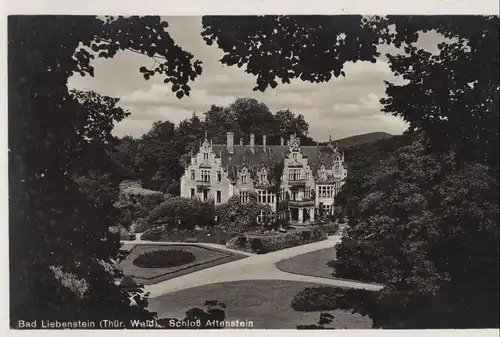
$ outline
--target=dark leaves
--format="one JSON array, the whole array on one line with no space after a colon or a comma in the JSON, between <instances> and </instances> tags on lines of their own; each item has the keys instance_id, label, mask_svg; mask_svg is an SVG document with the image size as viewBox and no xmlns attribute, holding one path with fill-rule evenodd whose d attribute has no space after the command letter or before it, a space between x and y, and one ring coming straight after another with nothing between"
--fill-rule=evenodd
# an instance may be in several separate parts
<instances>
[{"instance_id":1,"label":"dark leaves","mask_svg":"<svg viewBox=\"0 0 500 337\"><path fill-rule=\"evenodd\" d=\"M196 78L201 71L201 62L197 62L171 39L159 17L107 17L104 21L91 16L9 16L9 127L15 137L10 140L9 170L13 188L10 192L11 223L17 229L11 233L10 241L18 243L10 248L10 257L18 262L11 270L12 311L11 316L13 322L19 319L97 320L104 317L126 321L130 319L152 319L155 315L146 311L147 301L139 286L127 291L114 284L121 272L110 272L100 262L110 262L119 256L119 237L108 232L108 227L118 219L113 210L113 179L106 174L98 175L99 170L116 171L106 154L113 139L111 133L114 123L126 117L128 113L117 106L118 99L82 92L68 92L67 83L70 76L77 74L94 76L94 71L91 62L96 56L106 58L114 57L118 51L129 50L142 54L154 57L158 64L150 71L141 67L140 71L146 80L157 73L177 84L187 93L190 89L188 83ZM52 264L85 280L89 289L83 300L59 283L50 269ZM94 193L88 193L86 186L103 185ZM32 249L23 249L28 237ZM129 306L129 298L134 298L137 306ZM44 33L33 34L36 30Z\"/></svg>"},{"instance_id":2,"label":"dark leaves","mask_svg":"<svg viewBox=\"0 0 500 337\"><path fill-rule=\"evenodd\" d=\"M269 85L273 88L277 87L276 77L287 83L294 78L300 78L304 81L320 83L330 80L332 71L338 77L345 62L361 60L370 62L377 55L376 48L380 34L371 27L361 24L361 16L332 17L312 16L259 16L237 17L213 17L207 16L202 18L204 30L202 35L206 43L210 45L215 42L224 53L220 62L229 66L236 65L240 67L246 64L246 72L257 76L257 84L253 90L265 91ZM335 44L339 37L346 35L343 43Z\"/></svg>"}]
</instances>

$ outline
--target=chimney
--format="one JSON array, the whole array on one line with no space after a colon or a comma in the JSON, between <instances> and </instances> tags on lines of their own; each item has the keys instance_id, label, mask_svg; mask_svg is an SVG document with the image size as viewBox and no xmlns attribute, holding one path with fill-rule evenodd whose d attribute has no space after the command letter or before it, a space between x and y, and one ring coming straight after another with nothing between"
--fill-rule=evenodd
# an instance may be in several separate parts
<instances>
[{"instance_id":1,"label":"chimney","mask_svg":"<svg viewBox=\"0 0 500 337\"><path fill-rule=\"evenodd\" d=\"M263 135L263 141L262 139L263 144L263 148L264 152L266 150L267 140L267 136L265 135Z\"/></svg>"},{"instance_id":2,"label":"chimney","mask_svg":"<svg viewBox=\"0 0 500 337\"><path fill-rule=\"evenodd\" d=\"M284 146L284 141L283 137L280 137L280 145L283 146Z\"/></svg>"},{"instance_id":3,"label":"chimney","mask_svg":"<svg viewBox=\"0 0 500 337\"><path fill-rule=\"evenodd\" d=\"M243 146L244 142L243 144L243 138L240 138L240 146Z\"/></svg>"},{"instance_id":4,"label":"chimney","mask_svg":"<svg viewBox=\"0 0 500 337\"><path fill-rule=\"evenodd\" d=\"M233 154L234 152L234 132L227 132L227 149L230 154Z\"/></svg>"},{"instance_id":5,"label":"chimney","mask_svg":"<svg viewBox=\"0 0 500 337\"><path fill-rule=\"evenodd\" d=\"M250 148L253 154L255 151L255 135L256 134L252 133L250 135Z\"/></svg>"}]
</instances>

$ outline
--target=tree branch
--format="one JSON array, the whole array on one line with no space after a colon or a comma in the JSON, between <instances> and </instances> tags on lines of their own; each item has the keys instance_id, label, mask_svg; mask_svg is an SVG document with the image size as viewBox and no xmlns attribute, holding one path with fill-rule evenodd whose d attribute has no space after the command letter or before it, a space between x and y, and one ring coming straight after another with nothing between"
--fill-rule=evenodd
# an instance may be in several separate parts
<instances>
[{"instance_id":1,"label":"tree branch","mask_svg":"<svg viewBox=\"0 0 500 337\"><path fill-rule=\"evenodd\" d=\"M154 62L158 62L157 58L158 59L167 60L166 57L160 56L149 56L146 54L140 51L130 48L124 48L124 50L127 50L141 55L146 56L154 60L156 61ZM100 38L99 38L100 40L109 44L111 44L113 43L109 40L104 39Z\"/></svg>"}]
</instances>

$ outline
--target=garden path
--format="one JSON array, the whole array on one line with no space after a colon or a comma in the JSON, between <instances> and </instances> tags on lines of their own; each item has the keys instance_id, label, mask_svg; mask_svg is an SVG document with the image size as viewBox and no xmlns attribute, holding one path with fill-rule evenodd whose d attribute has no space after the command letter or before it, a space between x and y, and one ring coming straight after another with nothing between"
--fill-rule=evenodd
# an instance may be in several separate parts
<instances>
[{"instance_id":1,"label":"garden path","mask_svg":"<svg viewBox=\"0 0 500 337\"><path fill-rule=\"evenodd\" d=\"M383 287L380 285L347 280L318 277L294 274L279 270L276 265L279 261L322 249L330 248L340 241L341 235L332 235L326 240L293 247L260 255L245 253L251 255L246 258L224 264L201 270L175 278L151 285L145 286L145 290L150 293L150 297L155 297L182 290L205 285L227 282L250 280L279 280L303 282L357 289L362 289L374 291L380 290ZM173 244L171 243L162 243L147 241L128 241L124 244ZM231 251L223 245L195 243L196 245L205 246ZM243 252L233 251L240 254Z\"/></svg>"}]
</instances>

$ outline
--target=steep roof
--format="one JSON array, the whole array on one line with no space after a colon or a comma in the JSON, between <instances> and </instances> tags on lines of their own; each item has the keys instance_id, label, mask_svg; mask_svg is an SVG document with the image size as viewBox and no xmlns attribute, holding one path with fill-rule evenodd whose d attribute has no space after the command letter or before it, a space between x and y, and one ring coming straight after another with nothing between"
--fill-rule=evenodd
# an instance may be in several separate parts
<instances>
[{"instance_id":1,"label":"steep roof","mask_svg":"<svg viewBox=\"0 0 500 337\"><path fill-rule=\"evenodd\" d=\"M249 145L235 145L233 153L229 153L225 144L214 144L212 149L216 156L221 158L223 167L227 167L230 178L235 178L239 170L243 167L247 167L253 178L263 166L267 166L269 162L276 163L282 161L289 153L289 148L285 145L267 145L265 151L262 145L256 145L253 152ZM301 146L301 154L308 159L308 163L315 174L319 167L323 164L327 167L333 166L334 160L334 148L330 146ZM343 167L346 167L345 162Z\"/></svg>"}]
</instances>

